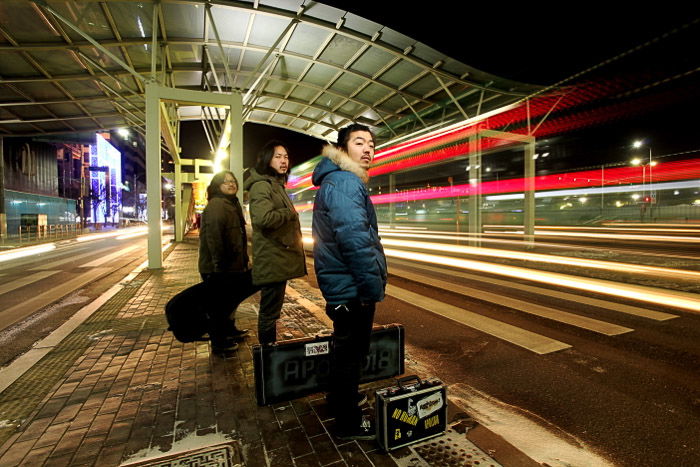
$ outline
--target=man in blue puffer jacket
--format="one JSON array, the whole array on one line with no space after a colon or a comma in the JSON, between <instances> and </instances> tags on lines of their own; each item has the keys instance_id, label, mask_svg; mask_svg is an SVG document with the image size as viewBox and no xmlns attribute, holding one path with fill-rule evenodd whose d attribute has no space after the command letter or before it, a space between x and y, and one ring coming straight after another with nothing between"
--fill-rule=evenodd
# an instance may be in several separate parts
<instances>
[{"instance_id":1,"label":"man in blue puffer jacket","mask_svg":"<svg viewBox=\"0 0 700 467\"><path fill-rule=\"evenodd\" d=\"M336 435L341 439L374 439L374 428L369 420L363 418L359 403L363 398L358 392L360 370L368 351L376 302L383 300L387 276L386 261L378 233L376 214L367 190L368 170L374 158L374 137L368 127L360 124L353 124L339 131L337 145L324 147L324 157L313 172L313 184L320 187L316 196L313 215L314 258L317 281L327 303L325 310L334 323L334 352L330 391L328 399L336 416Z\"/></svg>"}]
</instances>

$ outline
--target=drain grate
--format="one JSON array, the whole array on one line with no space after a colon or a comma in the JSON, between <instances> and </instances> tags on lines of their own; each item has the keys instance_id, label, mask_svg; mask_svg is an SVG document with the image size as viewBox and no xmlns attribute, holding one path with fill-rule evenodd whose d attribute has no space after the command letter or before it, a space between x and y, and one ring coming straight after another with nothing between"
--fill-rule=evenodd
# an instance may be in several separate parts
<instances>
[{"instance_id":1,"label":"drain grate","mask_svg":"<svg viewBox=\"0 0 700 467\"><path fill-rule=\"evenodd\" d=\"M242 466L243 464L239 446L237 442L232 442L199 449L167 455L162 457L148 459L121 465L121 467L233 467Z\"/></svg>"},{"instance_id":2,"label":"drain grate","mask_svg":"<svg viewBox=\"0 0 700 467\"><path fill-rule=\"evenodd\" d=\"M468 466L491 467L502 467L501 465L471 442L463 435L449 428L444 435L408 447L413 454L396 460L398 465L402 467L445 466Z\"/></svg>"}]
</instances>

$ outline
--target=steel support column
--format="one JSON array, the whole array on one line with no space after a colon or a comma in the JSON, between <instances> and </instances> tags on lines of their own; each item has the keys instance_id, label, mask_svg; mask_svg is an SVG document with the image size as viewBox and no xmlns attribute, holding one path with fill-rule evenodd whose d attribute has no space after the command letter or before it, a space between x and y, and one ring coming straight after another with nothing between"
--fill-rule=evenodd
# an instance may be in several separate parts
<instances>
[{"instance_id":1,"label":"steel support column","mask_svg":"<svg viewBox=\"0 0 700 467\"><path fill-rule=\"evenodd\" d=\"M242 116L243 108L241 94L234 93L229 96L230 102L230 108L228 114L228 124L230 128L229 161L229 170L231 170L239 181L239 189L237 195L242 206L243 202L243 123Z\"/></svg>"},{"instance_id":2,"label":"steel support column","mask_svg":"<svg viewBox=\"0 0 700 467\"><path fill-rule=\"evenodd\" d=\"M146 84L146 151L147 193L148 200L147 213L149 227L148 242L148 260L149 268L154 269L162 268L161 238L162 234L161 221L161 127L166 133L166 140L174 147L176 207L175 233L176 239L181 239L184 231L184 214L182 208L181 187L184 177L180 167L182 163L173 130L167 115L167 109L162 101L191 105L225 107L229 112L228 123L230 140L229 149L229 167L242 184L243 174L242 101L239 92L230 95L188 90L161 86L154 82ZM238 198L242 200L242 190L239 190Z\"/></svg>"},{"instance_id":3,"label":"steel support column","mask_svg":"<svg viewBox=\"0 0 700 467\"><path fill-rule=\"evenodd\" d=\"M185 224L185 213L183 213L182 200L182 175L181 164L175 164L174 180L175 190L175 241L179 242L183 241Z\"/></svg>"},{"instance_id":4,"label":"steel support column","mask_svg":"<svg viewBox=\"0 0 700 467\"><path fill-rule=\"evenodd\" d=\"M159 94L160 86L154 82L146 83L146 168L147 202L148 244L148 268L153 269L162 269L162 259L161 240L162 234L161 217L162 201L161 178L161 148L160 143L161 139L160 124L160 99Z\"/></svg>"},{"instance_id":5,"label":"steel support column","mask_svg":"<svg viewBox=\"0 0 700 467\"><path fill-rule=\"evenodd\" d=\"M524 151L524 204L523 208L524 236L524 240L528 245L528 247L534 246L535 203L535 161L534 157L535 151L535 142L533 137L530 141L525 144Z\"/></svg>"},{"instance_id":6,"label":"steel support column","mask_svg":"<svg viewBox=\"0 0 700 467\"><path fill-rule=\"evenodd\" d=\"M482 222L481 209L481 185L482 181L481 170L481 144L479 135L473 135L469 137L469 168L468 172L470 184L468 205L469 209L468 225L468 229L470 236L469 245L477 247L481 245Z\"/></svg>"},{"instance_id":7,"label":"steel support column","mask_svg":"<svg viewBox=\"0 0 700 467\"><path fill-rule=\"evenodd\" d=\"M4 151L3 147L4 143L4 138L0 135L0 239L4 240L7 235L7 226L5 204L5 196L4 173Z\"/></svg>"},{"instance_id":8,"label":"steel support column","mask_svg":"<svg viewBox=\"0 0 700 467\"><path fill-rule=\"evenodd\" d=\"M389 224L390 228L394 228L395 216L395 204L393 196L389 206ZM395 173L390 173L389 178L389 193L393 195L395 192Z\"/></svg>"}]
</instances>

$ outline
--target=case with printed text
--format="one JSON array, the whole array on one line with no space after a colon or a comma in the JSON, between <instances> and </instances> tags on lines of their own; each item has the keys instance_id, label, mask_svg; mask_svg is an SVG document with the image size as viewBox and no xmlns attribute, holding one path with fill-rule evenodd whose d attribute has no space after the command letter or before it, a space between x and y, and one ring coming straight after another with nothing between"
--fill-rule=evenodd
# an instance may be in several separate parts
<instances>
[{"instance_id":1,"label":"case with printed text","mask_svg":"<svg viewBox=\"0 0 700 467\"><path fill-rule=\"evenodd\" d=\"M377 439L381 447L387 451L428 439L444 433L446 429L447 403L445 386L441 381L434 379L422 380L416 376L408 376L397 380L397 385L375 391L375 396Z\"/></svg>"}]
</instances>

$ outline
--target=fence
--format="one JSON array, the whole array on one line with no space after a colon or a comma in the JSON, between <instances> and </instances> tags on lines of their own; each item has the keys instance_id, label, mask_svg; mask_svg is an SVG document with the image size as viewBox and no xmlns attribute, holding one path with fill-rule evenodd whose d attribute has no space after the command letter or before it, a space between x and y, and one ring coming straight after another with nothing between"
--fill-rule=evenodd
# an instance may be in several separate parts
<instances>
[{"instance_id":1,"label":"fence","mask_svg":"<svg viewBox=\"0 0 700 467\"><path fill-rule=\"evenodd\" d=\"M54 240L66 238L72 238L77 236L83 232L80 224L53 224L51 225L38 225L19 226L17 240L21 243L27 243L41 241Z\"/></svg>"}]
</instances>

